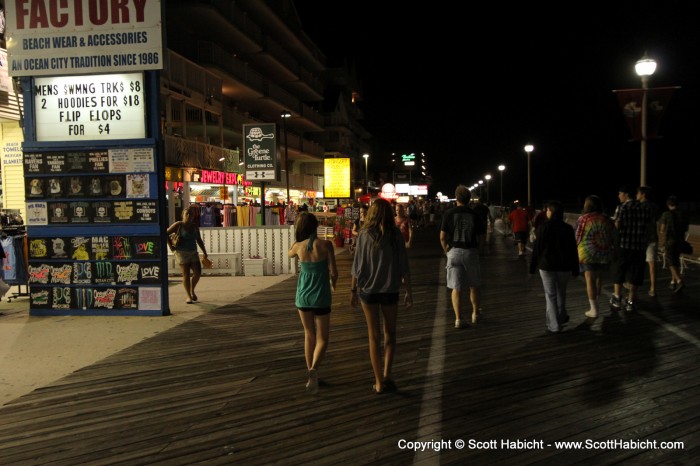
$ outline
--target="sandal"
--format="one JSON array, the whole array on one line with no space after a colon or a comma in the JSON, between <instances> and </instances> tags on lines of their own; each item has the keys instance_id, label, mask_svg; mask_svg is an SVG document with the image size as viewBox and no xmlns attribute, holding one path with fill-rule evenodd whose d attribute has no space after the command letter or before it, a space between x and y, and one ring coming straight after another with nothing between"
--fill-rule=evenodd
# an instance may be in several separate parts
<instances>
[{"instance_id":1,"label":"sandal","mask_svg":"<svg viewBox=\"0 0 700 466\"><path fill-rule=\"evenodd\" d=\"M193 303L192 299L188 299L184 302L186 302L186 304L193 304Z\"/></svg>"},{"instance_id":2,"label":"sandal","mask_svg":"<svg viewBox=\"0 0 700 466\"><path fill-rule=\"evenodd\" d=\"M193 302L197 302L198 300L198 296L197 298L196 294L193 293L192 296L192 298L191 298Z\"/></svg>"},{"instance_id":3,"label":"sandal","mask_svg":"<svg viewBox=\"0 0 700 466\"><path fill-rule=\"evenodd\" d=\"M382 390L379 391L377 390L375 385L372 385L372 393L376 395L380 395L386 393L384 392L384 388L382 385Z\"/></svg>"}]
</instances>

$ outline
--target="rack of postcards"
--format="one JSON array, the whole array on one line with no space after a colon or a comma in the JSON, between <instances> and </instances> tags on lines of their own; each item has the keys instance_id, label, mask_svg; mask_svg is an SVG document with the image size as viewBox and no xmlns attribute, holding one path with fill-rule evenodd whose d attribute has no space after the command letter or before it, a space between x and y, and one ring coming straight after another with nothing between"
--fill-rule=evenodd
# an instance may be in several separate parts
<instances>
[{"instance_id":1,"label":"rack of postcards","mask_svg":"<svg viewBox=\"0 0 700 466\"><path fill-rule=\"evenodd\" d=\"M158 214L156 166L153 147L121 147L108 149L48 150L24 151L24 169L26 192L26 223L29 232L27 281L29 286L30 313L37 315L70 314L97 315L157 315L161 308L163 279L168 273L162 273L161 246Z\"/></svg>"}]
</instances>

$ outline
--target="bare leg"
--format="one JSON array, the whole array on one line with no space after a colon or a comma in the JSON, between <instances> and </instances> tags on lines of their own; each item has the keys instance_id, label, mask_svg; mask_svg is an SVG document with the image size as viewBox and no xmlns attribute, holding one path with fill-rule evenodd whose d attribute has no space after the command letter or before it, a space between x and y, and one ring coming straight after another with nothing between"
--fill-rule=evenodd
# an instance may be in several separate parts
<instances>
[{"instance_id":1,"label":"bare leg","mask_svg":"<svg viewBox=\"0 0 700 466\"><path fill-rule=\"evenodd\" d=\"M183 277L182 280L183 286L186 292L187 300L190 301L191 299L190 276L190 264L181 264L180 266Z\"/></svg>"},{"instance_id":2,"label":"bare leg","mask_svg":"<svg viewBox=\"0 0 700 466\"><path fill-rule=\"evenodd\" d=\"M655 295L656 270L655 263L654 261L649 261L648 264L649 268L650 282L650 289L649 291L650 295Z\"/></svg>"},{"instance_id":3,"label":"bare leg","mask_svg":"<svg viewBox=\"0 0 700 466\"><path fill-rule=\"evenodd\" d=\"M306 359L307 370L312 369L314 350L315 352L316 338L313 314L310 312L299 311L299 315L303 326L305 335L304 343L305 361Z\"/></svg>"},{"instance_id":4,"label":"bare leg","mask_svg":"<svg viewBox=\"0 0 700 466\"><path fill-rule=\"evenodd\" d=\"M198 260L196 263L191 264L192 272L193 272L191 280L190 292L192 297L192 299L196 300L195 288L200 279L201 275L201 264Z\"/></svg>"},{"instance_id":5,"label":"bare leg","mask_svg":"<svg viewBox=\"0 0 700 466\"><path fill-rule=\"evenodd\" d=\"M392 380L392 370L393 362L396 346L396 325L398 305L382 305L382 312L384 320L384 363L383 380Z\"/></svg>"},{"instance_id":6,"label":"bare leg","mask_svg":"<svg viewBox=\"0 0 700 466\"><path fill-rule=\"evenodd\" d=\"M377 393L382 392L382 363L380 349L380 335L378 330L380 305L376 304L367 304L363 302L361 304L366 320L368 330L369 346L370 359L375 379L374 388Z\"/></svg>"},{"instance_id":7,"label":"bare leg","mask_svg":"<svg viewBox=\"0 0 700 466\"><path fill-rule=\"evenodd\" d=\"M453 289L451 294L451 298L454 312L456 320L461 320L460 313L461 301L461 297L462 291L457 289Z\"/></svg>"},{"instance_id":8,"label":"bare leg","mask_svg":"<svg viewBox=\"0 0 700 466\"><path fill-rule=\"evenodd\" d=\"M324 314L326 315L316 316L314 318L316 329L316 338L315 349L313 353L313 360L310 369L318 369L320 363L323 359L328 345L329 337L330 314Z\"/></svg>"},{"instance_id":9,"label":"bare leg","mask_svg":"<svg viewBox=\"0 0 700 466\"><path fill-rule=\"evenodd\" d=\"M472 306L472 323L476 323L479 315L481 313L480 304L480 292L479 288L475 287L470 287L470 298Z\"/></svg>"}]
</instances>

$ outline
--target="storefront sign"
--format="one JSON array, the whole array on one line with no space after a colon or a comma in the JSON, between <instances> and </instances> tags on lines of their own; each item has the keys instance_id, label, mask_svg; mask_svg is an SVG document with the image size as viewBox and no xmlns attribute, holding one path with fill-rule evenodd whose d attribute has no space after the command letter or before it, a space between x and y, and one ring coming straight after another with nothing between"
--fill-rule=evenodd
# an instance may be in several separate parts
<instances>
[{"instance_id":1,"label":"storefront sign","mask_svg":"<svg viewBox=\"0 0 700 466\"><path fill-rule=\"evenodd\" d=\"M261 181L273 181L277 180L276 174L277 170L277 133L275 124L243 124L245 173L247 179L252 182Z\"/></svg>"},{"instance_id":2,"label":"storefront sign","mask_svg":"<svg viewBox=\"0 0 700 466\"><path fill-rule=\"evenodd\" d=\"M326 158L324 161L324 181L325 179L324 196L327 198L350 198L350 158Z\"/></svg>"},{"instance_id":3,"label":"storefront sign","mask_svg":"<svg viewBox=\"0 0 700 466\"><path fill-rule=\"evenodd\" d=\"M37 141L94 140L131 139L144 138L146 133L145 122L144 80L142 73L36 78L33 90Z\"/></svg>"},{"instance_id":4,"label":"storefront sign","mask_svg":"<svg viewBox=\"0 0 700 466\"><path fill-rule=\"evenodd\" d=\"M5 32L8 48L8 73L12 76L67 75L90 73L143 70L157 70L163 68L161 0L86 1L82 0L66 1L47 0L13 1L5 2L7 24Z\"/></svg>"}]
</instances>

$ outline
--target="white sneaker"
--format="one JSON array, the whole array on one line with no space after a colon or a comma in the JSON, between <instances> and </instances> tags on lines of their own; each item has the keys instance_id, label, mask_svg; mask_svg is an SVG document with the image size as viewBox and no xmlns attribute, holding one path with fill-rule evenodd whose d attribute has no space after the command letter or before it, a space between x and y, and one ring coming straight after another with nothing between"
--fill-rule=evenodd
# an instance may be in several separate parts
<instances>
[{"instance_id":1,"label":"white sneaker","mask_svg":"<svg viewBox=\"0 0 700 466\"><path fill-rule=\"evenodd\" d=\"M11 288L11 286L4 282L5 281L0 280L0 298L4 297Z\"/></svg>"},{"instance_id":2,"label":"white sneaker","mask_svg":"<svg viewBox=\"0 0 700 466\"><path fill-rule=\"evenodd\" d=\"M460 329L462 328L462 324L460 319L456 319L455 322L455 328Z\"/></svg>"},{"instance_id":3,"label":"white sneaker","mask_svg":"<svg viewBox=\"0 0 700 466\"><path fill-rule=\"evenodd\" d=\"M585 316L589 318L593 318L593 319L597 318L597 311L591 309L586 312L585 311Z\"/></svg>"}]
</instances>

